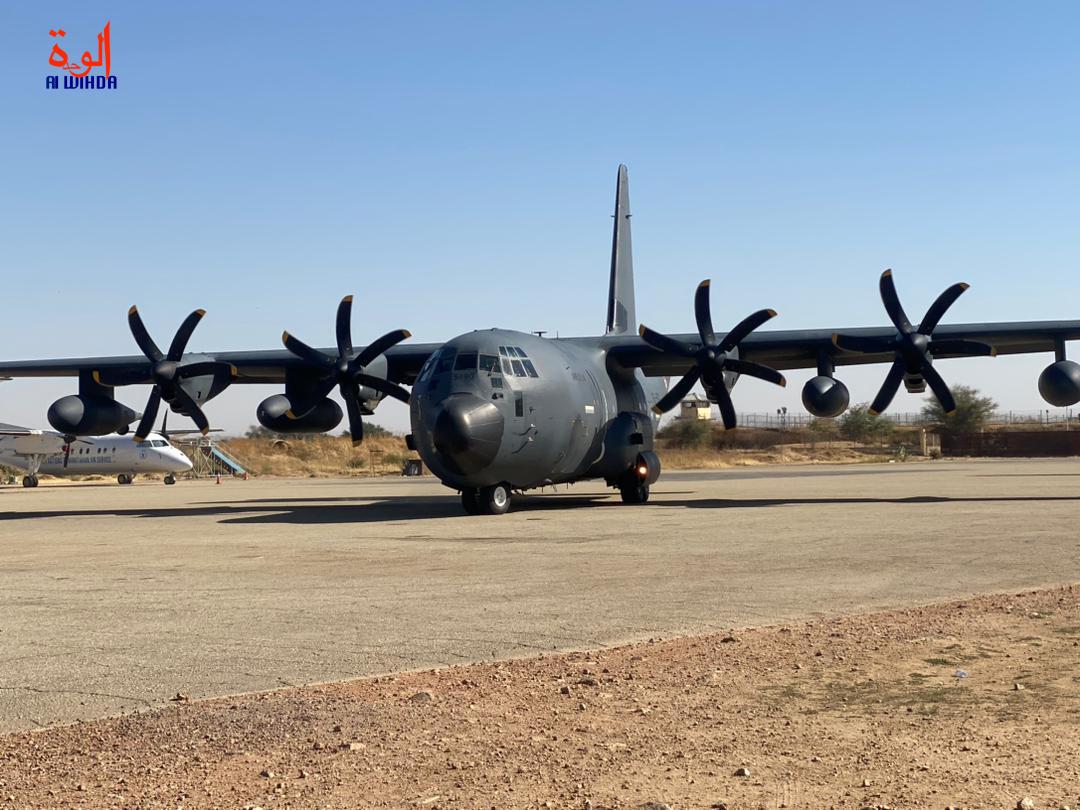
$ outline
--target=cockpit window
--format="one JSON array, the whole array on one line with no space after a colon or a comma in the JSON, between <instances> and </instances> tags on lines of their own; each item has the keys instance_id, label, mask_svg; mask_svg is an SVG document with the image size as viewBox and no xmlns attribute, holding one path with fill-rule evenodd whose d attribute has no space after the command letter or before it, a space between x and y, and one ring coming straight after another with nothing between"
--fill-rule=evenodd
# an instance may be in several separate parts
<instances>
[{"instance_id":1,"label":"cockpit window","mask_svg":"<svg viewBox=\"0 0 1080 810\"><path fill-rule=\"evenodd\" d=\"M477 353L473 352L459 354L454 365L454 371L458 371L475 370L477 366L477 362L478 358Z\"/></svg>"},{"instance_id":2,"label":"cockpit window","mask_svg":"<svg viewBox=\"0 0 1080 810\"><path fill-rule=\"evenodd\" d=\"M498 349L500 355L503 356L507 356L507 351L505 346L499 346Z\"/></svg>"},{"instance_id":3,"label":"cockpit window","mask_svg":"<svg viewBox=\"0 0 1080 810\"><path fill-rule=\"evenodd\" d=\"M515 376L522 377L527 376L521 361L516 359L514 359L511 361Z\"/></svg>"},{"instance_id":4,"label":"cockpit window","mask_svg":"<svg viewBox=\"0 0 1080 810\"><path fill-rule=\"evenodd\" d=\"M479 370L482 372L486 371L490 373L499 373L499 359L496 355L480 354L479 357Z\"/></svg>"},{"instance_id":5,"label":"cockpit window","mask_svg":"<svg viewBox=\"0 0 1080 810\"><path fill-rule=\"evenodd\" d=\"M421 383L425 382L430 378L441 355L446 350L442 349L438 349L428 357L417 378L417 383Z\"/></svg>"},{"instance_id":6,"label":"cockpit window","mask_svg":"<svg viewBox=\"0 0 1080 810\"><path fill-rule=\"evenodd\" d=\"M526 359L521 362L529 376L534 378L538 378L538 373L535 367L531 361Z\"/></svg>"},{"instance_id":7,"label":"cockpit window","mask_svg":"<svg viewBox=\"0 0 1080 810\"><path fill-rule=\"evenodd\" d=\"M435 373L440 373L448 371L452 368L456 352L452 349L442 349L443 353L436 364Z\"/></svg>"},{"instance_id":8,"label":"cockpit window","mask_svg":"<svg viewBox=\"0 0 1080 810\"><path fill-rule=\"evenodd\" d=\"M509 360L504 358L501 361L503 373L509 376L513 373L511 365Z\"/></svg>"},{"instance_id":9,"label":"cockpit window","mask_svg":"<svg viewBox=\"0 0 1080 810\"><path fill-rule=\"evenodd\" d=\"M517 356L523 359L527 357L526 353L519 347L513 347L514 351L516 352Z\"/></svg>"}]
</instances>

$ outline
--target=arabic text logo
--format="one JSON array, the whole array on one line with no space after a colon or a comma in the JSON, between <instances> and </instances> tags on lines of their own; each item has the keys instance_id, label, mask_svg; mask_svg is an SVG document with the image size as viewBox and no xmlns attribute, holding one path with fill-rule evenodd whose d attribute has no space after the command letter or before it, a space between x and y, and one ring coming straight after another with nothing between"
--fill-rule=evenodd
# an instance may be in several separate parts
<instances>
[{"instance_id":1,"label":"arabic text logo","mask_svg":"<svg viewBox=\"0 0 1080 810\"><path fill-rule=\"evenodd\" d=\"M68 74L63 77L63 88L68 89L116 89L117 79L112 73L111 54L110 21L106 23L103 29L97 36L97 53L96 60L90 49L84 52L77 63L70 60L61 43L66 41L67 32L61 28L49 30L50 36L56 40L53 45L48 60L49 65ZM60 89L60 76L50 74L46 79L46 89ZM103 73L90 75L94 68L103 68Z\"/></svg>"}]
</instances>

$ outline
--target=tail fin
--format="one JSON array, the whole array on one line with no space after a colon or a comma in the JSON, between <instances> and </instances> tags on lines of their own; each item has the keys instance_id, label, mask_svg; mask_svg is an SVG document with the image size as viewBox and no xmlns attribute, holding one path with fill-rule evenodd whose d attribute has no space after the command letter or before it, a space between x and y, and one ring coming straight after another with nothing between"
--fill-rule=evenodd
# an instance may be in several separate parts
<instances>
[{"instance_id":1,"label":"tail fin","mask_svg":"<svg viewBox=\"0 0 1080 810\"><path fill-rule=\"evenodd\" d=\"M637 326L635 307L631 239L629 197L627 167L621 164L618 168L608 302L606 334L622 334L636 332Z\"/></svg>"}]
</instances>

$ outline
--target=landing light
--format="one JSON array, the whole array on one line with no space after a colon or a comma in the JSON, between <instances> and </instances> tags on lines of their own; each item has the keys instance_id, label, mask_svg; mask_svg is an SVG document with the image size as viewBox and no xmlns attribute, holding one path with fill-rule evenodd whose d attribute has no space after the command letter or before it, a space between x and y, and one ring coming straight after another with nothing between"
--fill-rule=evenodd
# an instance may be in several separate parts
<instances>
[{"instance_id":1,"label":"landing light","mask_svg":"<svg viewBox=\"0 0 1080 810\"><path fill-rule=\"evenodd\" d=\"M648 467L644 464L640 464L637 468L637 474L642 478L646 478L648 474Z\"/></svg>"}]
</instances>

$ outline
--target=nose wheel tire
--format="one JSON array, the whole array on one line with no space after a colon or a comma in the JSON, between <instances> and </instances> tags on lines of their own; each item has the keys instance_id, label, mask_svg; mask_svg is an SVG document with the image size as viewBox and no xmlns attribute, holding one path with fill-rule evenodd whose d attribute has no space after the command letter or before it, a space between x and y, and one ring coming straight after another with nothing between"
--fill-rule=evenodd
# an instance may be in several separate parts
<instances>
[{"instance_id":1,"label":"nose wheel tire","mask_svg":"<svg viewBox=\"0 0 1080 810\"><path fill-rule=\"evenodd\" d=\"M23 487L28 488L33 488L38 486L38 479L36 475L28 475L23 478L22 483Z\"/></svg>"},{"instance_id":2,"label":"nose wheel tire","mask_svg":"<svg viewBox=\"0 0 1080 810\"><path fill-rule=\"evenodd\" d=\"M478 492L474 489L466 489L461 491L461 500L462 506L466 513L470 515L477 515L481 513L481 507L478 500Z\"/></svg>"},{"instance_id":3,"label":"nose wheel tire","mask_svg":"<svg viewBox=\"0 0 1080 810\"><path fill-rule=\"evenodd\" d=\"M649 485L639 481L625 482L620 488L621 497L624 504L643 504L648 501L650 492Z\"/></svg>"},{"instance_id":4,"label":"nose wheel tire","mask_svg":"<svg viewBox=\"0 0 1080 810\"><path fill-rule=\"evenodd\" d=\"M511 493L510 488L506 483L502 483L480 489L477 495L477 502L481 513L491 515L502 515L509 511L511 503Z\"/></svg>"},{"instance_id":5,"label":"nose wheel tire","mask_svg":"<svg viewBox=\"0 0 1080 810\"><path fill-rule=\"evenodd\" d=\"M176 483L176 479L174 475L169 474L164 477L163 481L165 485L173 485Z\"/></svg>"}]
</instances>

